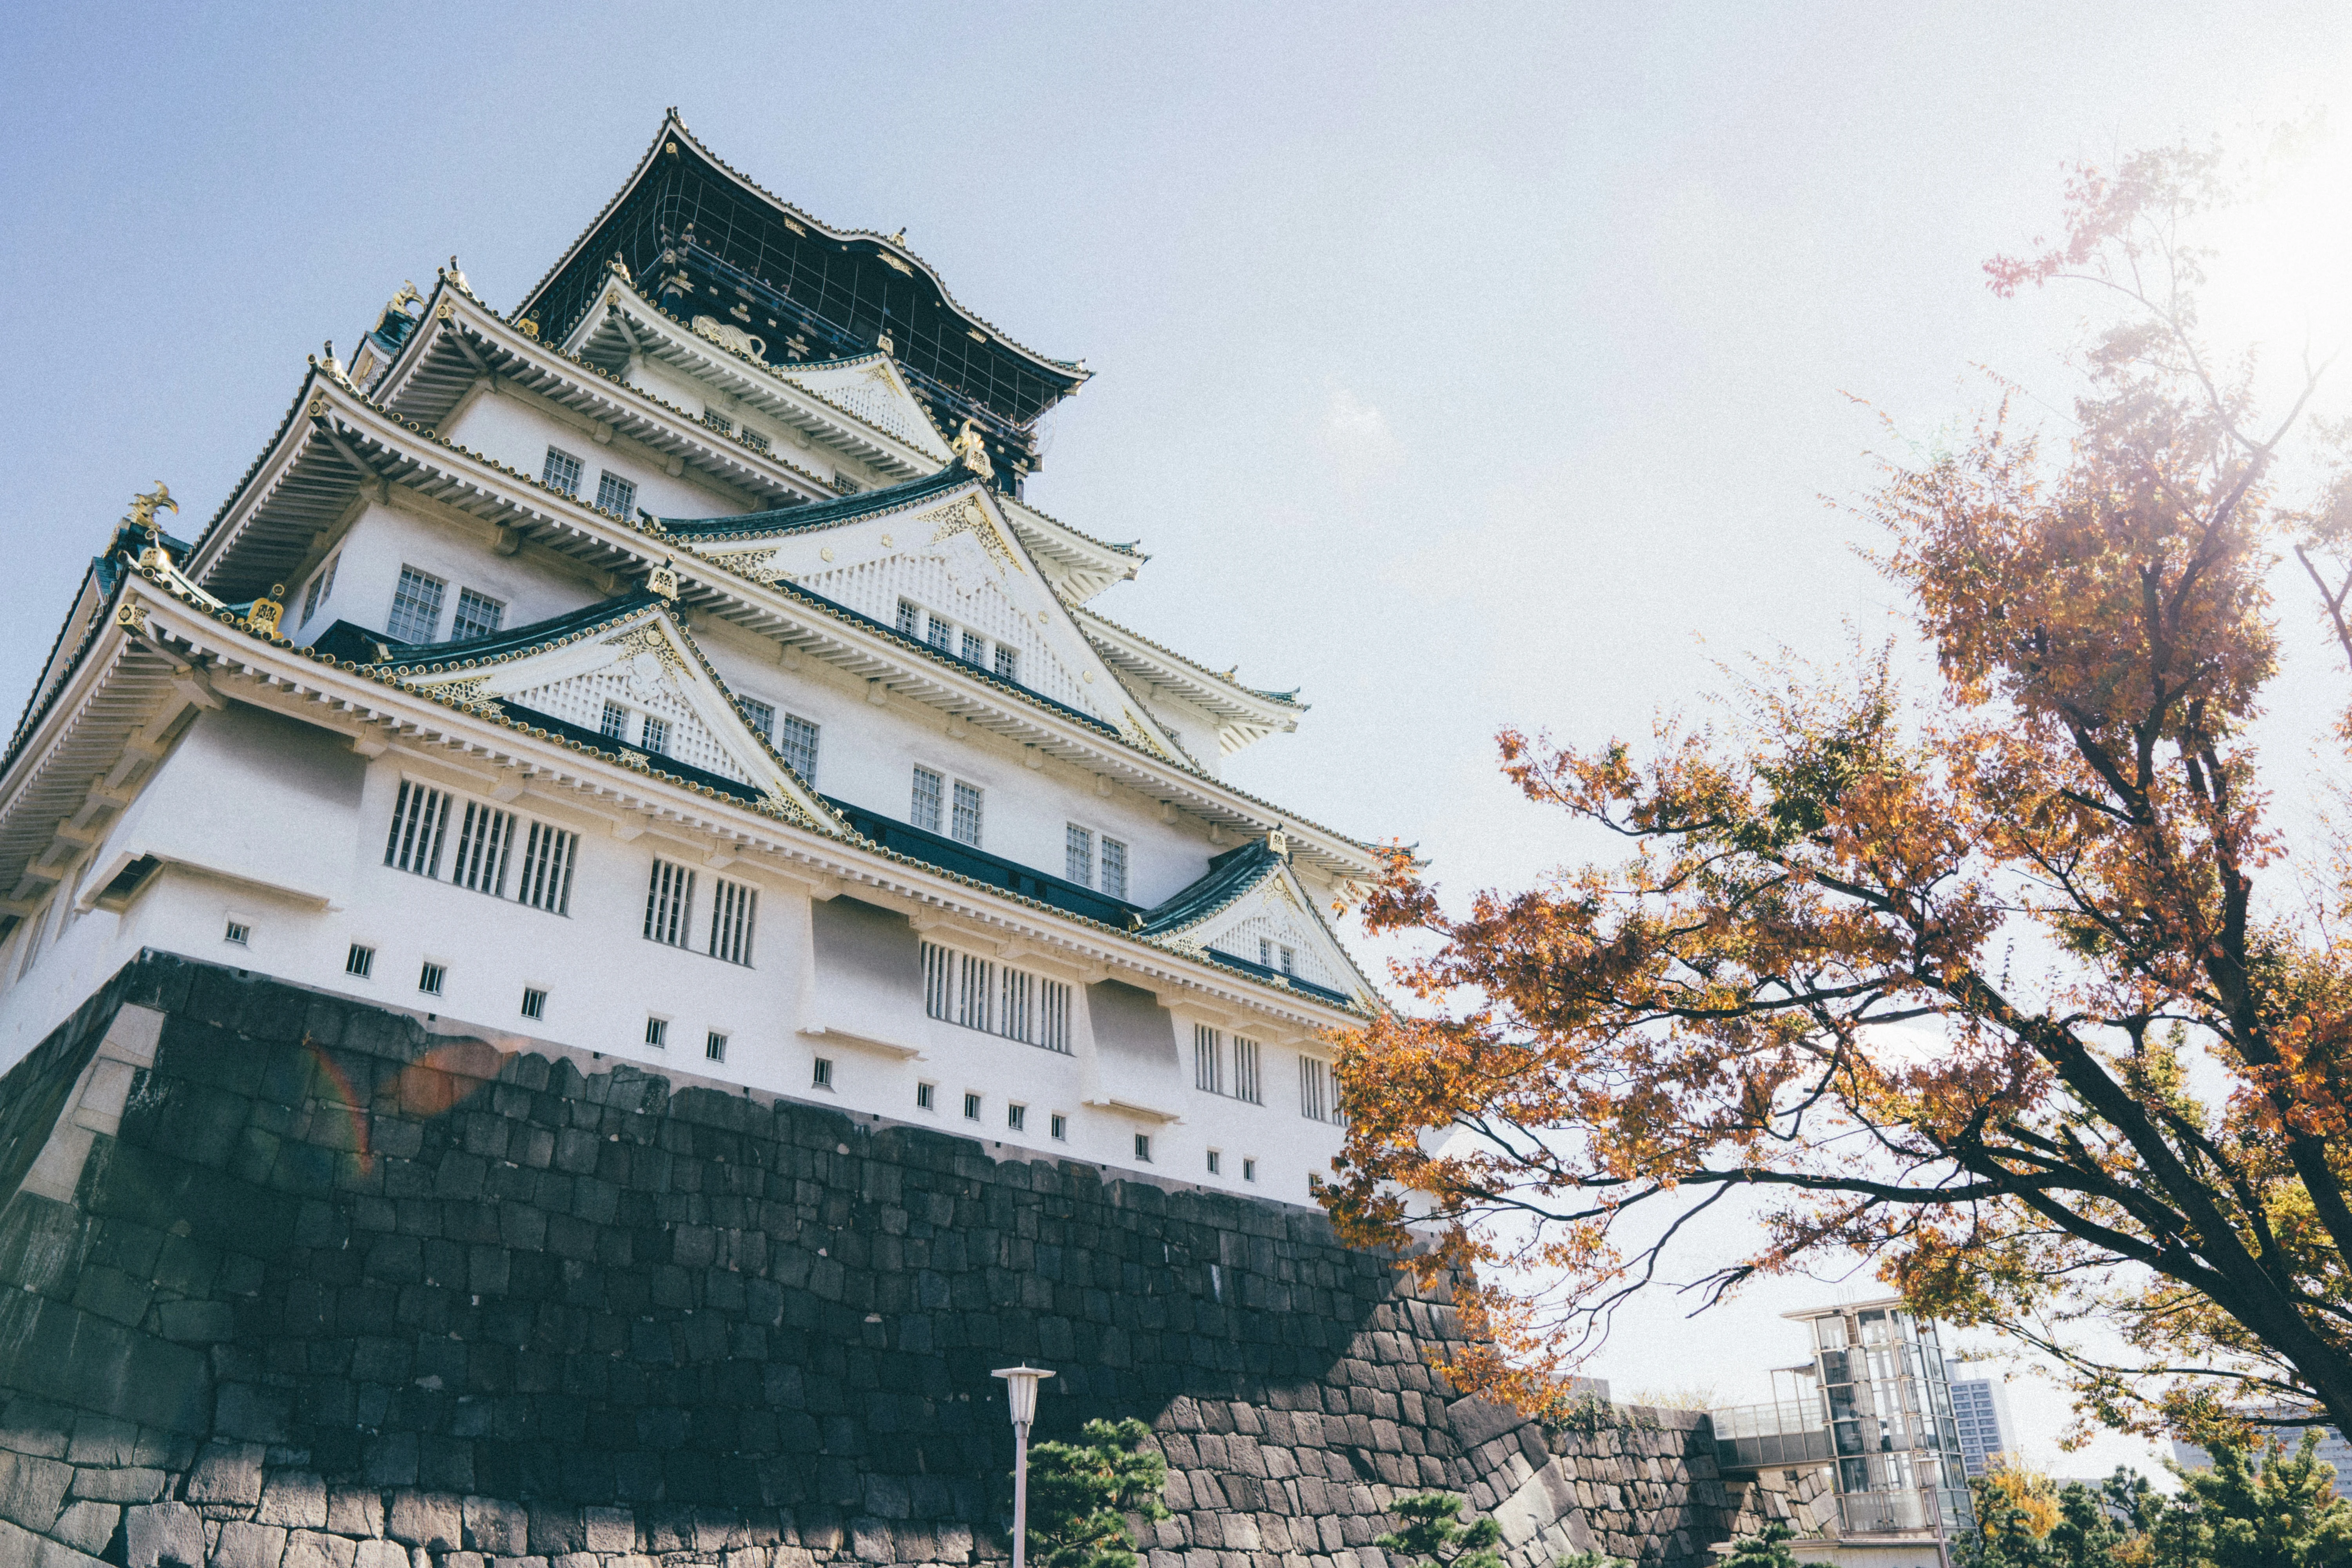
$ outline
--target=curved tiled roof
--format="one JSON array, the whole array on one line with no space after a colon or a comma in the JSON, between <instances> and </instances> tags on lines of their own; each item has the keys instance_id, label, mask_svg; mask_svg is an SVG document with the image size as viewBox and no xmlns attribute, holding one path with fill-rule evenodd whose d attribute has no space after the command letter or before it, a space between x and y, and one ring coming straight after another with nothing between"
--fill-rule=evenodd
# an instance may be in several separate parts
<instances>
[{"instance_id":1,"label":"curved tiled roof","mask_svg":"<svg viewBox=\"0 0 2352 1568\"><path fill-rule=\"evenodd\" d=\"M833 526L889 512L936 495L973 483L977 477L960 464L950 464L928 476L828 500L754 512L698 519L657 518L665 532L692 540L776 535Z\"/></svg>"}]
</instances>

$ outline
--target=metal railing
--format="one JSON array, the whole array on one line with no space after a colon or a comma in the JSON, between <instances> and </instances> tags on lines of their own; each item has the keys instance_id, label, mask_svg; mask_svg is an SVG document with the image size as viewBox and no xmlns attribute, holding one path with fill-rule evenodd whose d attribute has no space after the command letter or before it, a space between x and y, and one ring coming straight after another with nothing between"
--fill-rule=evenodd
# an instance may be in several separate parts
<instances>
[{"instance_id":1,"label":"metal railing","mask_svg":"<svg viewBox=\"0 0 2352 1568\"><path fill-rule=\"evenodd\" d=\"M1935 1533L1939 1517L1933 1492L1925 1490L1843 1492L1836 1495L1842 1533L1847 1535Z\"/></svg>"}]
</instances>

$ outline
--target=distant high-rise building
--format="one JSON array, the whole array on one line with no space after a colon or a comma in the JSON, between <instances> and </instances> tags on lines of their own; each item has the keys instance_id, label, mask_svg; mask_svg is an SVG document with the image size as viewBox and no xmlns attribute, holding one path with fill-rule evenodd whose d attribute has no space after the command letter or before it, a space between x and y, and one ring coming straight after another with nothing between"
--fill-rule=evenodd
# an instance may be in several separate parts
<instances>
[{"instance_id":1,"label":"distant high-rise building","mask_svg":"<svg viewBox=\"0 0 2352 1568\"><path fill-rule=\"evenodd\" d=\"M2335 1426L2319 1427L2320 1437L2315 1457L2335 1468L2334 1487L2336 1497L2352 1500L2352 1444ZM2189 1470L2210 1468L2212 1458L2205 1448L2175 1439L2172 1446L2174 1461ZM2288 1427L2273 1433L2291 1449L2300 1446L2302 1432Z\"/></svg>"},{"instance_id":2,"label":"distant high-rise building","mask_svg":"<svg viewBox=\"0 0 2352 1568\"><path fill-rule=\"evenodd\" d=\"M1966 1472L1971 1478L1982 1475L1997 1456L2015 1454L2016 1429L2006 1396L2004 1379L1962 1377L1965 1363L1948 1368L1954 1413Z\"/></svg>"}]
</instances>

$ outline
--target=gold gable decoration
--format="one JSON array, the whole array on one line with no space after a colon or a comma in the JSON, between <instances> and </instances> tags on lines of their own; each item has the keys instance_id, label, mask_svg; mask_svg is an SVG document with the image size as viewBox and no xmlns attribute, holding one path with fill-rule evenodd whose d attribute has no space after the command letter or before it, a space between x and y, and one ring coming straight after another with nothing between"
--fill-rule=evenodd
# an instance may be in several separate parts
<instances>
[{"instance_id":1,"label":"gold gable decoration","mask_svg":"<svg viewBox=\"0 0 2352 1568\"><path fill-rule=\"evenodd\" d=\"M773 565L780 552L773 549L753 549L707 554L703 557L713 563L747 579L762 584L772 584L782 579L784 574Z\"/></svg>"},{"instance_id":2,"label":"gold gable decoration","mask_svg":"<svg viewBox=\"0 0 2352 1568\"><path fill-rule=\"evenodd\" d=\"M1023 573L1017 553L1013 550L976 497L967 494L948 506L920 515L914 520L918 523L939 520L930 540L932 546L940 545L959 534L971 533L992 559L1015 573Z\"/></svg>"}]
</instances>

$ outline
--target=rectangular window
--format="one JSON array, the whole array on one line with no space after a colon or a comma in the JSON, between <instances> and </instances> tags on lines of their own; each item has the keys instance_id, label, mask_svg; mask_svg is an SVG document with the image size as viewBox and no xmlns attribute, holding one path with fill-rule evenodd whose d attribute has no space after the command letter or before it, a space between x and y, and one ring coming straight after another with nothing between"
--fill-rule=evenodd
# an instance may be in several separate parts
<instances>
[{"instance_id":1,"label":"rectangular window","mask_svg":"<svg viewBox=\"0 0 2352 1568\"><path fill-rule=\"evenodd\" d=\"M706 407L702 415L702 420L709 426L723 434L732 434L734 427L733 421L728 416Z\"/></svg>"},{"instance_id":2,"label":"rectangular window","mask_svg":"<svg viewBox=\"0 0 2352 1568\"><path fill-rule=\"evenodd\" d=\"M523 990L520 1011L522 1016L535 1020L544 1020L548 993L543 988L527 987Z\"/></svg>"},{"instance_id":3,"label":"rectangular window","mask_svg":"<svg viewBox=\"0 0 2352 1568\"><path fill-rule=\"evenodd\" d=\"M982 1098L978 1093L967 1092L963 1098L963 1112L965 1119L976 1121L981 1119Z\"/></svg>"},{"instance_id":4,"label":"rectangular window","mask_svg":"<svg viewBox=\"0 0 2352 1568\"><path fill-rule=\"evenodd\" d=\"M604 737L625 744L627 738L629 710L621 704L607 700L604 704L600 723L600 732Z\"/></svg>"},{"instance_id":5,"label":"rectangular window","mask_svg":"<svg viewBox=\"0 0 2352 1568\"><path fill-rule=\"evenodd\" d=\"M1018 1104L1012 1104L1007 1107L1007 1125L1009 1130L1017 1131L1025 1131L1026 1106Z\"/></svg>"},{"instance_id":6,"label":"rectangular window","mask_svg":"<svg viewBox=\"0 0 2352 1568\"><path fill-rule=\"evenodd\" d=\"M1243 1179L1246 1182L1255 1182L1256 1178L1256 1159L1245 1157L1243 1163Z\"/></svg>"},{"instance_id":7,"label":"rectangular window","mask_svg":"<svg viewBox=\"0 0 2352 1568\"><path fill-rule=\"evenodd\" d=\"M1319 1058L1303 1055L1299 1058L1301 1114L1308 1120L1339 1123L1344 1121L1338 1103L1335 1082L1328 1065Z\"/></svg>"},{"instance_id":8,"label":"rectangular window","mask_svg":"<svg viewBox=\"0 0 2352 1568\"><path fill-rule=\"evenodd\" d=\"M919 765L914 768L910 810L910 823L918 828L935 833L940 830L943 787L944 781L940 773Z\"/></svg>"},{"instance_id":9,"label":"rectangular window","mask_svg":"<svg viewBox=\"0 0 2352 1568\"><path fill-rule=\"evenodd\" d=\"M921 945L927 1016L1069 1055L1073 989L1070 984L926 942Z\"/></svg>"},{"instance_id":10,"label":"rectangular window","mask_svg":"<svg viewBox=\"0 0 2352 1568\"><path fill-rule=\"evenodd\" d=\"M739 706L749 725L764 738L773 741L775 710L772 705L747 697L738 698Z\"/></svg>"},{"instance_id":11,"label":"rectangular window","mask_svg":"<svg viewBox=\"0 0 2352 1568\"><path fill-rule=\"evenodd\" d=\"M748 885L714 878L709 954L734 963L749 966L751 963L757 890Z\"/></svg>"},{"instance_id":12,"label":"rectangular window","mask_svg":"<svg viewBox=\"0 0 2352 1568\"><path fill-rule=\"evenodd\" d=\"M508 858L512 846L516 824L513 814L469 801L465 807L451 879L456 885L495 897L504 898Z\"/></svg>"},{"instance_id":13,"label":"rectangular window","mask_svg":"<svg viewBox=\"0 0 2352 1568\"><path fill-rule=\"evenodd\" d=\"M446 973L446 966L426 960L421 966L418 988L422 993L437 996L443 994Z\"/></svg>"},{"instance_id":14,"label":"rectangular window","mask_svg":"<svg viewBox=\"0 0 2352 1568\"><path fill-rule=\"evenodd\" d=\"M340 557L339 551L311 580L306 592L300 624L307 625L320 605L330 600Z\"/></svg>"},{"instance_id":15,"label":"rectangular window","mask_svg":"<svg viewBox=\"0 0 2352 1568\"><path fill-rule=\"evenodd\" d=\"M816 1089L832 1089L834 1083L834 1063L830 1058L816 1058L813 1059L812 1087Z\"/></svg>"},{"instance_id":16,"label":"rectangular window","mask_svg":"<svg viewBox=\"0 0 2352 1568\"><path fill-rule=\"evenodd\" d=\"M547 449L542 470L542 484L568 495L577 496L583 471L580 458L551 446Z\"/></svg>"},{"instance_id":17,"label":"rectangular window","mask_svg":"<svg viewBox=\"0 0 2352 1568\"><path fill-rule=\"evenodd\" d=\"M1017 650L999 643L994 649L994 669L998 677L1010 683L1019 684L1019 655Z\"/></svg>"},{"instance_id":18,"label":"rectangular window","mask_svg":"<svg viewBox=\"0 0 2352 1568\"><path fill-rule=\"evenodd\" d=\"M927 1082L918 1083L916 1100L918 1109L926 1110L934 1109L936 1085Z\"/></svg>"},{"instance_id":19,"label":"rectangular window","mask_svg":"<svg viewBox=\"0 0 2352 1568\"><path fill-rule=\"evenodd\" d=\"M762 453L771 451L771 438L766 433L756 430L747 426L740 433L740 438L746 445Z\"/></svg>"},{"instance_id":20,"label":"rectangular window","mask_svg":"<svg viewBox=\"0 0 2352 1568\"><path fill-rule=\"evenodd\" d=\"M1263 1089L1260 1068L1261 1051L1258 1042L1236 1035L1232 1041L1232 1091L1234 1098L1252 1103L1263 1103Z\"/></svg>"},{"instance_id":21,"label":"rectangular window","mask_svg":"<svg viewBox=\"0 0 2352 1568\"><path fill-rule=\"evenodd\" d=\"M724 1061L728 1044L728 1035L715 1031L709 1031L706 1039L706 1058L714 1061Z\"/></svg>"},{"instance_id":22,"label":"rectangular window","mask_svg":"<svg viewBox=\"0 0 2352 1568\"><path fill-rule=\"evenodd\" d=\"M446 590L446 582L404 564L395 591L386 628L388 637L406 643L424 644L435 641Z\"/></svg>"},{"instance_id":23,"label":"rectangular window","mask_svg":"<svg viewBox=\"0 0 2352 1568\"><path fill-rule=\"evenodd\" d=\"M668 731L668 721L648 714L642 719L640 742L643 751L657 755L666 755Z\"/></svg>"},{"instance_id":24,"label":"rectangular window","mask_svg":"<svg viewBox=\"0 0 2352 1568\"><path fill-rule=\"evenodd\" d=\"M982 844L982 791L979 787L958 779L953 785L953 800L949 835L958 841L975 847Z\"/></svg>"},{"instance_id":25,"label":"rectangular window","mask_svg":"<svg viewBox=\"0 0 2352 1568\"><path fill-rule=\"evenodd\" d=\"M919 609L912 601L902 598L898 601L896 618L896 630L911 638L919 638Z\"/></svg>"},{"instance_id":26,"label":"rectangular window","mask_svg":"<svg viewBox=\"0 0 2352 1568\"><path fill-rule=\"evenodd\" d=\"M666 1048L669 1019L655 1016L649 1016L646 1026L645 1042L648 1047Z\"/></svg>"},{"instance_id":27,"label":"rectangular window","mask_svg":"<svg viewBox=\"0 0 2352 1568\"><path fill-rule=\"evenodd\" d=\"M518 901L546 911L566 916L578 836L535 821L530 826L520 868L516 897Z\"/></svg>"},{"instance_id":28,"label":"rectangular window","mask_svg":"<svg viewBox=\"0 0 2352 1568\"><path fill-rule=\"evenodd\" d=\"M245 923L232 920L226 922L224 939L226 942L239 945L249 945L250 927Z\"/></svg>"},{"instance_id":29,"label":"rectangular window","mask_svg":"<svg viewBox=\"0 0 2352 1568\"><path fill-rule=\"evenodd\" d=\"M450 798L444 792L404 780L400 785L384 859L385 865L429 878L436 878Z\"/></svg>"},{"instance_id":30,"label":"rectangular window","mask_svg":"<svg viewBox=\"0 0 2352 1568\"><path fill-rule=\"evenodd\" d=\"M933 614L929 616L927 640L931 647L943 652L952 652L955 630L953 624Z\"/></svg>"},{"instance_id":31,"label":"rectangular window","mask_svg":"<svg viewBox=\"0 0 2352 1568\"><path fill-rule=\"evenodd\" d=\"M777 750L784 761L794 768L803 781L814 785L818 753L819 725L787 713L776 740Z\"/></svg>"},{"instance_id":32,"label":"rectangular window","mask_svg":"<svg viewBox=\"0 0 2352 1568\"><path fill-rule=\"evenodd\" d=\"M373 948L359 943L351 943L347 952L345 973L362 979L370 978L376 952Z\"/></svg>"},{"instance_id":33,"label":"rectangular window","mask_svg":"<svg viewBox=\"0 0 2352 1568\"><path fill-rule=\"evenodd\" d=\"M961 655L965 661L986 668L987 663L987 641L980 634L966 628L961 634Z\"/></svg>"},{"instance_id":34,"label":"rectangular window","mask_svg":"<svg viewBox=\"0 0 2352 1568\"><path fill-rule=\"evenodd\" d=\"M501 629L505 605L468 588L461 588L451 626L451 639L458 641L494 635Z\"/></svg>"},{"instance_id":35,"label":"rectangular window","mask_svg":"<svg viewBox=\"0 0 2352 1568\"><path fill-rule=\"evenodd\" d=\"M1286 976L1295 973L1296 952L1294 948L1286 945L1282 945L1277 948L1278 957L1278 967Z\"/></svg>"},{"instance_id":36,"label":"rectangular window","mask_svg":"<svg viewBox=\"0 0 2352 1568\"><path fill-rule=\"evenodd\" d=\"M1092 887L1094 883L1094 836L1090 830L1073 824L1066 826L1066 879L1084 886Z\"/></svg>"},{"instance_id":37,"label":"rectangular window","mask_svg":"<svg viewBox=\"0 0 2352 1568\"><path fill-rule=\"evenodd\" d=\"M653 864L643 933L646 938L668 945L683 947L688 944L690 927L689 918L695 878L693 870L656 858Z\"/></svg>"},{"instance_id":38,"label":"rectangular window","mask_svg":"<svg viewBox=\"0 0 2352 1568\"><path fill-rule=\"evenodd\" d=\"M634 482L606 471L601 471L595 504L599 510L626 519L634 515L637 488Z\"/></svg>"},{"instance_id":39,"label":"rectangular window","mask_svg":"<svg viewBox=\"0 0 2352 1568\"><path fill-rule=\"evenodd\" d=\"M1259 942L1259 961L1262 966L1276 970L1286 975L1295 973L1296 952L1294 947L1276 943L1272 940L1261 938Z\"/></svg>"},{"instance_id":40,"label":"rectangular window","mask_svg":"<svg viewBox=\"0 0 2352 1568\"><path fill-rule=\"evenodd\" d=\"M1221 1173L1221 1151L1211 1149L1206 1152L1206 1170L1213 1175Z\"/></svg>"},{"instance_id":41,"label":"rectangular window","mask_svg":"<svg viewBox=\"0 0 2352 1568\"><path fill-rule=\"evenodd\" d=\"M1223 1032L1205 1025L1196 1024L1194 1033L1195 1087L1204 1092L1223 1093Z\"/></svg>"},{"instance_id":42,"label":"rectangular window","mask_svg":"<svg viewBox=\"0 0 2352 1568\"><path fill-rule=\"evenodd\" d=\"M1128 898L1128 847L1123 841L1104 837L1101 842L1101 873L1100 890L1110 897L1123 900Z\"/></svg>"},{"instance_id":43,"label":"rectangular window","mask_svg":"<svg viewBox=\"0 0 2352 1568\"><path fill-rule=\"evenodd\" d=\"M1050 1118L1050 1136L1056 1141L1066 1141L1067 1133L1067 1117L1062 1113L1053 1113Z\"/></svg>"},{"instance_id":44,"label":"rectangular window","mask_svg":"<svg viewBox=\"0 0 2352 1568\"><path fill-rule=\"evenodd\" d=\"M1134 1156L1139 1162L1151 1163L1151 1142L1149 1134L1139 1132L1134 1134Z\"/></svg>"}]
</instances>

